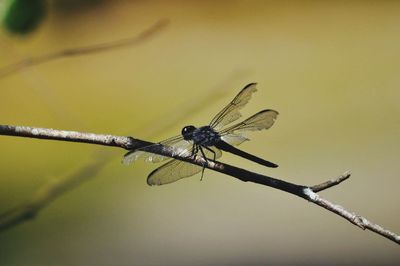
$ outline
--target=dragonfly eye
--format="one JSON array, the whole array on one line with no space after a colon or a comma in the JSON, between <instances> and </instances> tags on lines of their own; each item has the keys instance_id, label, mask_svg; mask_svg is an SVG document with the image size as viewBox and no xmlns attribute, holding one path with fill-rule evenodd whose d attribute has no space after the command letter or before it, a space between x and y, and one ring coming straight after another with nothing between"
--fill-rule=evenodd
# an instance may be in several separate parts
<instances>
[{"instance_id":1,"label":"dragonfly eye","mask_svg":"<svg viewBox=\"0 0 400 266\"><path fill-rule=\"evenodd\" d=\"M190 125L191 126L186 126L183 128L181 133L185 140L190 140L192 138L192 134L195 129L196 129L195 127Z\"/></svg>"}]
</instances>

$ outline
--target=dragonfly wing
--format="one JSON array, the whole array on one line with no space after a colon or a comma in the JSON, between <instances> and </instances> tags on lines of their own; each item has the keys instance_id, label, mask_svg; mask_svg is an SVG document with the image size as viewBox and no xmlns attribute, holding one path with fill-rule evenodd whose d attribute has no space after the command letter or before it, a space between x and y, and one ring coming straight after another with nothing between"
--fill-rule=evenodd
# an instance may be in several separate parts
<instances>
[{"instance_id":1,"label":"dragonfly wing","mask_svg":"<svg viewBox=\"0 0 400 266\"><path fill-rule=\"evenodd\" d=\"M221 131L220 134L222 139L227 142L233 145L238 145L247 140L249 140L241 134L247 131L253 131L267 129L271 127L274 123L279 113L274 110L266 109L268 110L263 110L259 112L245 120L240 123L234 125Z\"/></svg>"},{"instance_id":2,"label":"dragonfly wing","mask_svg":"<svg viewBox=\"0 0 400 266\"><path fill-rule=\"evenodd\" d=\"M250 83L240 91L238 95L223 109L213 118L209 125L217 131L222 128L226 125L236 120L241 117L240 111L249 101L252 95L256 90L256 83Z\"/></svg>"},{"instance_id":3,"label":"dragonfly wing","mask_svg":"<svg viewBox=\"0 0 400 266\"><path fill-rule=\"evenodd\" d=\"M177 160L173 159L159 167L149 174L147 181L147 185L162 185L171 183L183 178L191 176L198 173L202 170L202 167L200 166Z\"/></svg>"},{"instance_id":4,"label":"dragonfly wing","mask_svg":"<svg viewBox=\"0 0 400 266\"><path fill-rule=\"evenodd\" d=\"M224 134L226 135L222 135L221 138L222 140L232 145L239 145L244 142L250 139L242 135L236 134Z\"/></svg>"},{"instance_id":5,"label":"dragonfly wing","mask_svg":"<svg viewBox=\"0 0 400 266\"><path fill-rule=\"evenodd\" d=\"M137 160L142 159L146 162L150 162L157 163L170 159L169 157L164 156L157 154L152 153L143 151L141 150L133 150L135 151L131 151L125 154L123 159L122 162L124 164L130 164Z\"/></svg>"},{"instance_id":6,"label":"dragonfly wing","mask_svg":"<svg viewBox=\"0 0 400 266\"><path fill-rule=\"evenodd\" d=\"M202 171L203 166L196 165L186 162L174 159L173 159L159 167L149 174L147 181L148 185L161 185L168 184L174 182L183 178L192 176ZM210 146L212 147L207 147L208 149L203 148L204 153L207 159L213 159L215 153L215 159L216 159L222 156L222 151L214 146ZM191 151L186 153L187 157L191 155Z\"/></svg>"},{"instance_id":7,"label":"dragonfly wing","mask_svg":"<svg viewBox=\"0 0 400 266\"><path fill-rule=\"evenodd\" d=\"M178 136L173 137L152 145L147 146L134 150L130 151L124 155L122 162L125 164L129 164L139 159L143 159L147 162L152 162L157 163L169 159L169 157L164 156L148 152L147 153L144 149L160 144L171 147L173 147L175 151L175 155L182 155L186 154L188 150L192 149L192 142L184 140L182 136L178 134Z\"/></svg>"}]
</instances>

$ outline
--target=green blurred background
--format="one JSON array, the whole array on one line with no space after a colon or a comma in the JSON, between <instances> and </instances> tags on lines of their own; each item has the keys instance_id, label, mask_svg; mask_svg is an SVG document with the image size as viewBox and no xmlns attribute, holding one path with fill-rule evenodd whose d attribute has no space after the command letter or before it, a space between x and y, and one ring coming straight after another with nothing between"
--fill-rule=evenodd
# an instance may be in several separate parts
<instances>
[{"instance_id":1,"label":"green blurred background","mask_svg":"<svg viewBox=\"0 0 400 266\"><path fill-rule=\"evenodd\" d=\"M161 18L169 18L169 26L150 39L136 46L93 55L58 60L24 70L0 80L0 107L1 123L124 135L155 141L177 134L185 124L205 125L247 83L258 82L258 92L243 112L245 117L265 108L277 109L281 114L271 130L250 134L252 141L242 144L240 148L280 164L279 169L268 169L227 154L221 160L254 171L301 184L313 185L351 169L351 180L320 194L325 197L350 209L400 234L399 196L400 106L400 3L395 1L129 1L50 1L45 17L35 30L26 35L14 35L3 29L0 34L0 67L31 56L134 36ZM146 186L146 175L157 166L140 162L130 166L121 165L123 150L91 145L8 137L0 137L0 212L25 203L44 184L69 175L98 160L92 179L57 200L39 213L37 218L0 234L0 265L285 265L289 264L318 265L393 265L400 261L399 246L371 232L364 232L341 218L291 195L266 187L241 181L207 170L203 181L197 176L161 187Z\"/></svg>"}]
</instances>

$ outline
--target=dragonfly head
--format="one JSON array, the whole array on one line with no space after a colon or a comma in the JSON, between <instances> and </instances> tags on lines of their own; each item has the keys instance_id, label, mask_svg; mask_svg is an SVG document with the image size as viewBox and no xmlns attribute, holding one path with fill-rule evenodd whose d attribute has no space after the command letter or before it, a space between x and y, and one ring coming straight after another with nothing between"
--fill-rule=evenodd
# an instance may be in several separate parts
<instances>
[{"instance_id":1,"label":"dragonfly head","mask_svg":"<svg viewBox=\"0 0 400 266\"><path fill-rule=\"evenodd\" d=\"M197 128L191 125L188 126L186 126L183 128L181 133L185 140L190 140L192 139L193 131Z\"/></svg>"}]
</instances>

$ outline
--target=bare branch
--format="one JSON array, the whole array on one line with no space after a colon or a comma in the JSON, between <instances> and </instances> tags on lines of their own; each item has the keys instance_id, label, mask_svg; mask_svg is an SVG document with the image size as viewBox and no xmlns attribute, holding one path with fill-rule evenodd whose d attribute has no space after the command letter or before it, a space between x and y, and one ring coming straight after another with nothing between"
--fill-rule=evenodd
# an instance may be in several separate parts
<instances>
[{"instance_id":1,"label":"bare branch","mask_svg":"<svg viewBox=\"0 0 400 266\"><path fill-rule=\"evenodd\" d=\"M234 177L242 181L251 182L268 186L285 191L292 194L312 202L342 217L361 228L370 230L400 244L400 236L380 226L369 221L365 218L355 214L347 210L343 207L332 203L320 197L312 190L320 191L338 184L349 177L350 173L345 173L339 178L311 187L290 183L285 181L252 172L230 165L215 161L205 165L205 167ZM182 157L177 154L172 147L165 146L129 137L125 137L109 135L100 135L92 133L84 133L73 131L65 131L41 128L0 125L0 135L36 138L58 140L84 143L118 147L131 150L141 148L149 152L173 158L198 165L203 166L204 162L200 155L194 158ZM33 200L33 204L21 209L16 209L0 216L0 230L17 224L33 217L39 209L46 205L50 201L54 199L53 193L51 193L59 187L55 185L46 189ZM71 189L71 185L66 189Z\"/></svg>"},{"instance_id":2,"label":"bare branch","mask_svg":"<svg viewBox=\"0 0 400 266\"><path fill-rule=\"evenodd\" d=\"M347 171L341 175L340 176L327 181L317 185L310 187L313 192L318 192L326 189L339 184L344 181L348 179L351 175L350 171Z\"/></svg>"},{"instance_id":3,"label":"bare branch","mask_svg":"<svg viewBox=\"0 0 400 266\"><path fill-rule=\"evenodd\" d=\"M97 134L80 132L72 131L56 130L47 128L42 128L19 126L4 125L0 125L0 134L3 135L34 138L66 141L77 142L110 146L118 147L126 149L138 148L136 147L132 147L133 143L134 143L130 137Z\"/></svg>"},{"instance_id":4,"label":"bare branch","mask_svg":"<svg viewBox=\"0 0 400 266\"><path fill-rule=\"evenodd\" d=\"M37 65L41 64L58 59L62 58L86 55L124 47L130 46L141 43L151 37L165 27L169 22L167 19L161 19L147 29L143 31L137 35L133 37L122 39L115 41L103 43L87 46L75 48L68 49L51 53L41 55L34 57L29 57L22 60L18 62L0 68L0 79L15 73L20 70Z\"/></svg>"},{"instance_id":5,"label":"bare branch","mask_svg":"<svg viewBox=\"0 0 400 266\"><path fill-rule=\"evenodd\" d=\"M51 129L20 126L0 125L0 135L46 139L93 144L118 147L130 150L141 148L146 151L184 161L198 165L203 166L204 162L201 156L198 156L194 158L183 157L178 155L179 153L174 151L172 147L165 146L129 137L107 135L69 131ZM305 195L302 195L302 189L307 187L290 183L270 177L258 174L239 168L216 161L204 166L215 171L231 175L243 181L249 181L273 187L296 195L305 198Z\"/></svg>"}]
</instances>

